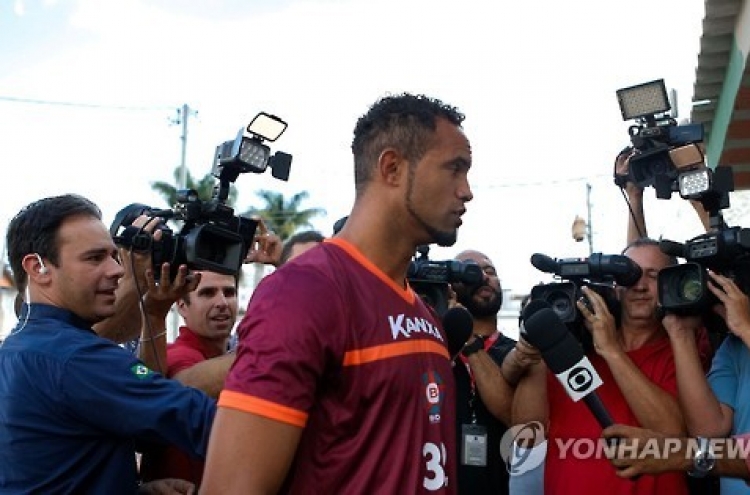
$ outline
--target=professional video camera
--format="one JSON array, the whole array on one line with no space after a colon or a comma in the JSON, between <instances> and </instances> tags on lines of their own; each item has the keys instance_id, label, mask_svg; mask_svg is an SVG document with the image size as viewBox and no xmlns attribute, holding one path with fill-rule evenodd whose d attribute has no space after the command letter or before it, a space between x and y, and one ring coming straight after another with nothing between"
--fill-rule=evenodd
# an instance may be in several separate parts
<instances>
[{"instance_id":1,"label":"professional video camera","mask_svg":"<svg viewBox=\"0 0 750 495\"><path fill-rule=\"evenodd\" d=\"M448 309L449 284L456 283L462 283L470 286L481 284L484 278L484 274L479 264L469 261L464 262L456 260L436 261L429 259L429 245L424 245L419 247L417 251L418 255L410 263L407 274L407 280L418 295L442 317Z\"/></svg>"},{"instance_id":2,"label":"professional video camera","mask_svg":"<svg viewBox=\"0 0 750 495\"><path fill-rule=\"evenodd\" d=\"M677 125L675 118L667 114L671 107L663 79L657 80L617 90L616 93L623 120L636 120L636 124L629 127L630 140L635 151L629 162L629 171L627 176L615 175L615 183L622 187L629 180L642 187L653 186L659 199L669 199L673 191L677 191L677 178L679 170L688 169L698 166L703 162L703 154L698 144L704 140L704 126L700 123Z\"/></svg>"},{"instance_id":3,"label":"professional video camera","mask_svg":"<svg viewBox=\"0 0 750 495\"><path fill-rule=\"evenodd\" d=\"M696 170L688 180L681 181L680 195L684 198L699 201L709 215L709 232L695 237L683 243L666 240L660 242L660 249L667 254L686 259L685 263L665 268L660 271L658 277L659 302L663 310L683 314L709 314L710 307L718 301L708 288L709 281L707 268L733 279L740 289L746 294L750 294L750 229L735 227L728 227L723 221L721 210L729 206L728 193L734 189L732 172L730 167L717 167L714 171L707 168Z\"/></svg>"},{"instance_id":4,"label":"professional video camera","mask_svg":"<svg viewBox=\"0 0 750 495\"><path fill-rule=\"evenodd\" d=\"M563 281L537 285L531 289L530 300L539 300L547 302L587 351L593 346L590 332L586 331L583 325L582 317L576 306L577 299L588 301L580 289L585 286L597 292L605 301L609 310L619 325L620 306L614 291L614 284L627 287L635 284L640 279L642 272L640 267L625 255L604 255L600 253L591 254L589 258L573 258L555 259L543 254L535 253L531 258L532 265L540 271L553 274Z\"/></svg>"},{"instance_id":5,"label":"professional video camera","mask_svg":"<svg viewBox=\"0 0 750 495\"><path fill-rule=\"evenodd\" d=\"M177 201L172 209L160 210L135 202L119 211L110 227L110 233L118 246L136 250L151 251L154 274L159 276L163 262L170 262L172 279L181 264L186 264L190 270L208 270L226 274L237 275L254 237L257 221L234 215L234 210L226 204L231 185L242 172L262 173L270 166L274 177L281 180L288 180L292 156L280 151L272 155L264 141L274 142L286 129L287 123L275 116L261 111L245 129L241 129L234 140L225 142L217 146L212 165L212 174L218 179L211 200L201 200L195 190L183 190L178 192ZM166 220L172 219L184 222L177 235L162 221L155 230L162 231L158 240L142 229L131 224L141 214Z\"/></svg>"}]
</instances>

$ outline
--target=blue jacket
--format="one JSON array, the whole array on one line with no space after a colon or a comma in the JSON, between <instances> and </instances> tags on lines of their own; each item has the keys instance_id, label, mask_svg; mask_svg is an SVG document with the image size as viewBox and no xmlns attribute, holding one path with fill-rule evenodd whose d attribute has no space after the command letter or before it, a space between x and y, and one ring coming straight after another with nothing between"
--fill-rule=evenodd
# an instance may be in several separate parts
<instances>
[{"instance_id":1,"label":"blue jacket","mask_svg":"<svg viewBox=\"0 0 750 495\"><path fill-rule=\"evenodd\" d=\"M53 306L34 304L23 308L31 313L27 321L23 314L17 327L0 348L0 493L19 493L134 494L137 489L135 442L167 442L199 457L205 457L209 433L215 412L215 401L202 393L151 371L121 347L96 335L88 324L70 312Z\"/></svg>"}]
</instances>

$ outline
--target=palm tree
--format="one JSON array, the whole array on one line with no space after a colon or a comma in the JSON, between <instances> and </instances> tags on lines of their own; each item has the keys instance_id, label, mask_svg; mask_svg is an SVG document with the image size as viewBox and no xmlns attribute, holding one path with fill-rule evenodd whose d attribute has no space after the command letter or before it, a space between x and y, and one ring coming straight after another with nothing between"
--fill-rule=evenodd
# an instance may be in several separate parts
<instances>
[{"instance_id":1,"label":"palm tree","mask_svg":"<svg viewBox=\"0 0 750 495\"><path fill-rule=\"evenodd\" d=\"M192 189L197 191L199 199L206 201L212 198L216 179L212 174L208 173L204 177L197 181L193 177L188 170L186 172L186 189ZM181 171L181 167L177 167L174 173L174 184L166 182L158 181L151 183L152 189L160 193L170 207L172 207L176 204L178 190L175 184L179 183ZM237 199L237 190L232 187L226 202L228 206L234 205Z\"/></svg>"},{"instance_id":2,"label":"palm tree","mask_svg":"<svg viewBox=\"0 0 750 495\"><path fill-rule=\"evenodd\" d=\"M311 208L300 210L300 204L309 197L308 191L302 191L293 195L290 199L286 200L283 194L268 190L260 190L255 193L265 204L260 208L250 208L243 216L258 215L264 220L269 229L273 231L284 241L302 228L312 228L310 220L318 215L325 214L325 210L321 208Z\"/></svg>"}]
</instances>

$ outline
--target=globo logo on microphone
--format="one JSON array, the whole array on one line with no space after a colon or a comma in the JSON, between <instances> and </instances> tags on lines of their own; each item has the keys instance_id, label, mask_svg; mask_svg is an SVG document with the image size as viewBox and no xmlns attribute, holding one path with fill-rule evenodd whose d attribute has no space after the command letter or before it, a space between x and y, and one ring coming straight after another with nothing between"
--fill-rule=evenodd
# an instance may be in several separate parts
<instances>
[{"instance_id":1,"label":"globo logo on microphone","mask_svg":"<svg viewBox=\"0 0 750 495\"><path fill-rule=\"evenodd\" d=\"M601 379L591 363L585 355L578 363L556 375L558 380L566 390L566 393L576 402L592 392L603 383Z\"/></svg>"}]
</instances>

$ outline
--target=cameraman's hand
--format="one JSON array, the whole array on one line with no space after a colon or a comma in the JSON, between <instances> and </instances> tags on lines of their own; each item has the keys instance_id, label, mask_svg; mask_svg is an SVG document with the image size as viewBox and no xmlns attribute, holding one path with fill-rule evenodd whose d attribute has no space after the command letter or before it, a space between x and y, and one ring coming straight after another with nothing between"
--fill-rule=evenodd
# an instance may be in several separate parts
<instances>
[{"instance_id":1,"label":"cameraman's hand","mask_svg":"<svg viewBox=\"0 0 750 495\"><path fill-rule=\"evenodd\" d=\"M522 368L524 371L530 367L539 363L542 359L541 352L525 340L522 335L519 338L514 348L513 353L514 357L513 358L518 366Z\"/></svg>"},{"instance_id":2,"label":"cameraman's hand","mask_svg":"<svg viewBox=\"0 0 750 495\"><path fill-rule=\"evenodd\" d=\"M581 289L590 303L591 311L584 300L580 299L575 303L583 316L586 327L592 334L594 347L597 353L606 359L615 354L624 352L617 336L614 318L607 307L605 302L602 297L593 290L585 286Z\"/></svg>"},{"instance_id":3,"label":"cameraman's hand","mask_svg":"<svg viewBox=\"0 0 750 495\"><path fill-rule=\"evenodd\" d=\"M667 313L662 320L663 325L668 334L669 338L673 341L684 339L690 339L694 341L696 338L697 333L702 326L702 318L699 316L679 316L671 313Z\"/></svg>"},{"instance_id":4,"label":"cameraman's hand","mask_svg":"<svg viewBox=\"0 0 750 495\"><path fill-rule=\"evenodd\" d=\"M719 300L723 304L715 306L714 311L720 315L724 319L729 330L735 335L743 339L743 341L750 340L750 302L747 297L737 286L733 280L710 270L708 272L712 282L707 284L708 288Z\"/></svg>"},{"instance_id":5,"label":"cameraman's hand","mask_svg":"<svg viewBox=\"0 0 750 495\"><path fill-rule=\"evenodd\" d=\"M630 159L637 154L637 151L633 149L628 152L618 155L615 164L615 176L625 177L625 186L624 188L631 200L634 196L638 198L642 197L643 193L643 189L631 181L629 179L629 167Z\"/></svg>"},{"instance_id":6,"label":"cameraman's hand","mask_svg":"<svg viewBox=\"0 0 750 495\"><path fill-rule=\"evenodd\" d=\"M170 263L163 263L161 268L160 281L157 283L151 268L146 270L147 289L143 299L144 305L144 312L159 318L165 318L173 304L176 301L188 293L196 289L200 281L201 277L201 273L195 273L189 274L187 265L180 266L174 280L170 280Z\"/></svg>"},{"instance_id":7,"label":"cameraman's hand","mask_svg":"<svg viewBox=\"0 0 750 495\"><path fill-rule=\"evenodd\" d=\"M244 263L258 263L269 264L275 266L279 266L282 249L282 242L280 237L274 233L270 231L264 221L259 216L252 217L257 223L253 244L250 247L245 258Z\"/></svg>"}]
</instances>

